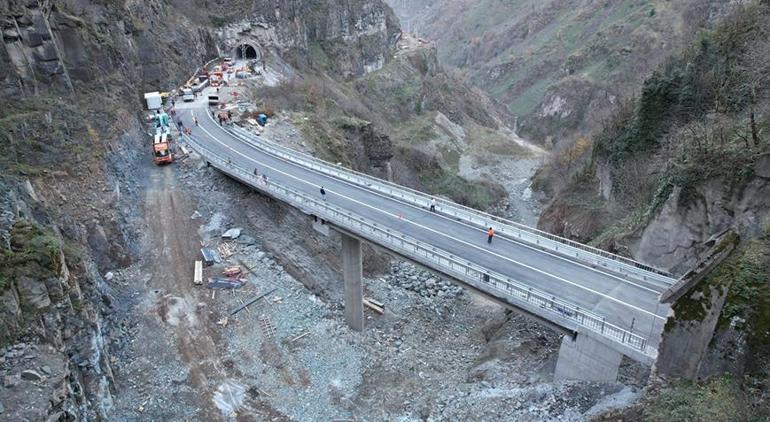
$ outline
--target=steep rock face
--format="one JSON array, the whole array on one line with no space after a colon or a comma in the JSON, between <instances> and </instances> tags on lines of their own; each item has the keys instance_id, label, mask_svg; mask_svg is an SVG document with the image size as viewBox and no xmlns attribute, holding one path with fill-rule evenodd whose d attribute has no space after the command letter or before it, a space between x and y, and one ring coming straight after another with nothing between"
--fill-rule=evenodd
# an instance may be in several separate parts
<instances>
[{"instance_id":1,"label":"steep rock face","mask_svg":"<svg viewBox=\"0 0 770 422\"><path fill-rule=\"evenodd\" d=\"M754 238L761 234L770 218L770 178L757 176L741 187L732 187L721 180L713 179L684 195L680 189L675 189L662 208L661 212L634 238L629 242L629 249L634 257L644 262L679 273L683 273L696 264L699 254L704 251L707 240L729 229L733 229L746 238ZM759 175L770 170L765 168L767 160L760 160L755 165L755 174Z\"/></svg>"},{"instance_id":2,"label":"steep rock face","mask_svg":"<svg viewBox=\"0 0 770 422\"><path fill-rule=\"evenodd\" d=\"M38 196L32 188L26 191L12 180L2 179L3 193L0 197L0 230L2 261L0 267L0 322L4 330L0 333L0 354L3 358L0 368L0 377L17 384L4 391L4 417L10 420L56 420L60 418L89 419L104 417L112 399L112 374L100 324L101 314L106 311L112 293L87 258L67 257L64 251L65 241L58 227L42 206ZM22 367L43 368L39 371L18 371ZM25 406L12 405L23 402ZM30 388L29 381L36 382ZM25 342L11 343L20 339Z\"/></svg>"},{"instance_id":3,"label":"steep rock face","mask_svg":"<svg viewBox=\"0 0 770 422\"><path fill-rule=\"evenodd\" d=\"M0 92L7 94L21 93L28 95L46 91L50 88L60 91L77 89L78 84L97 85L118 85L127 81L146 89L171 88L205 58L215 57L216 53L215 43L208 30L194 26L186 18L163 1L129 2L119 5L80 0L31 2L11 0L0 3L0 23L2 27L4 48L0 52Z\"/></svg>"},{"instance_id":4,"label":"steep rock face","mask_svg":"<svg viewBox=\"0 0 770 422\"><path fill-rule=\"evenodd\" d=\"M225 51L236 52L239 45L248 44L255 48L260 56L272 50L297 62L311 62L317 66L325 67L337 74L346 77L358 76L381 68L396 44L400 31L397 20L389 7L382 2L375 0L334 2L328 1L313 2L298 0L277 3L263 0L253 2L248 18L227 25L218 31L223 42Z\"/></svg>"}]
</instances>

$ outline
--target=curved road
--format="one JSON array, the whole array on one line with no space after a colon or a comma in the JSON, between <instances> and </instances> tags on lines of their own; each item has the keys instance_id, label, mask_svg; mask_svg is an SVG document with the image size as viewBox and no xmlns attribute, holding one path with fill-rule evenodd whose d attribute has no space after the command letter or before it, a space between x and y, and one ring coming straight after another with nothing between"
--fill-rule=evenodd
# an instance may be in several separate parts
<instances>
[{"instance_id":1,"label":"curved road","mask_svg":"<svg viewBox=\"0 0 770 422\"><path fill-rule=\"evenodd\" d=\"M667 286L628 280L590 267L510 239L497 236L489 245L484 231L447 217L386 197L362 187L322 174L271 155L241 140L219 126L212 118L204 99L192 103L178 104L177 109L185 127L192 127L193 135L208 148L242 168L257 169L272 181L302 192L320 197L320 186L324 186L328 201L387 228L404 233L459 257L551 294L561 299L605 317L607 321L647 338L648 345L656 349L669 307L659 303L659 295ZM193 126L193 115L198 119L199 127Z\"/></svg>"}]
</instances>

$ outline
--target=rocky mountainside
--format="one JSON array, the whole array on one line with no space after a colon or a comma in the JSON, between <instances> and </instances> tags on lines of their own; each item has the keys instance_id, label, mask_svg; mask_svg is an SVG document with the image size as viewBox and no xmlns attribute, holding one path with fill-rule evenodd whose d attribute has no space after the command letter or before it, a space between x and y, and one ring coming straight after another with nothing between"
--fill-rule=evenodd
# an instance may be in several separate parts
<instances>
[{"instance_id":1,"label":"rocky mountainside","mask_svg":"<svg viewBox=\"0 0 770 422\"><path fill-rule=\"evenodd\" d=\"M664 62L645 81L638 97L623 104L599 133L580 148L571 148L551 161L540 174L541 184L560 187L540 219L541 228L627 255L680 275L696 266L707 252L736 246L727 259L673 305L674 315L668 321L658 364L661 374L674 378L711 379L709 384L680 389L665 389L658 395L654 394L641 410L649 419L700 419L711 411L721 415L718 419L739 415L738 420L762 420L770 414L766 396L753 389L766 389L770 372L767 363L770 287L770 94L770 2L756 0L738 8L711 31L704 32L681 53ZM722 408L705 402L692 406L666 406L672 399L692 403L687 395L701 394L699 388L710 389L731 405ZM741 388L755 391L749 401L741 401ZM729 241L714 243L725 235Z\"/></svg>"},{"instance_id":2,"label":"rocky mountainside","mask_svg":"<svg viewBox=\"0 0 770 422\"><path fill-rule=\"evenodd\" d=\"M355 78L334 78L335 73L325 65L323 60L313 62L302 78L295 78L275 87L264 87L254 93L254 99L266 109L278 111L282 115L291 115L291 119L303 132L310 145L306 145L312 153L331 161L344 163L357 170L369 172L411 187L449 197L459 202L484 209L504 201L507 195L503 186L508 180L504 177L491 177L491 166L532 158L537 155L506 126L508 116L503 107L440 66L434 46L419 42L407 35L400 40L397 51L386 65ZM522 175L508 177L520 182ZM534 160L527 163L529 170L534 164Z\"/></svg>"},{"instance_id":3,"label":"rocky mountainside","mask_svg":"<svg viewBox=\"0 0 770 422\"><path fill-rule=\"evenodd\" d=\"M274 43L263 43L265 51L288 58L306 56L316 43L340 61L339 71L360 74L374 63L382 67L393 49L398 31L387 7L378 1L320 2L295 1L277 8L272 2L219 1L214 7L239 12L233 15L202 14L198 1L168 0L112 2L79 0L37 2L0 0L2 43L0 51L0 230L0 378L3 389L0 420L70 420L107 418L116 392L112 370L115 342L129 333L124 318L131 313L131 296L117 298L111 283L113 272L139 260L144 253L140 206L147 184L142 92L174 89L205 62L232 47L216 32L235 18L251 17L277 35Z\"/></svg>"},{"instance_id":4,"label":"rocky mountainside","mask_svg":"<svg viewBox=\"0 0 770 422\"><path fill-rule=\"evenodd\" d=\"M249 43L276 52L297 69L320 63L336 76L347 78L360 75L381 68L389 58L388 54L394 48L400 33L397 20L391 9L380 1L349 1L343 2L323 1L319 2L297 1L275 3L271 1L253 1L246 19L239 19L220 28L217 32L225 51L235 49L239 43Z\"/></svg>"},{"instance_id":5,"label":"rocky mountainside","mask_svg":"<svg viewBox=\"0 0 770 422\"><path fill-rule=\"evenodd\" d=\"M627 97L634 94L642 81L666 56L680 48L702 28L713 24L737 2L727 0L688 0L672 2L665 0L590 1L586 0L527 0L505 1L427 0L417 1L389 0L405 26L420 36L437 42L440 60L445 64L463 70L473 83L507 106L518 119L518 134L549 147L565 142L571 146L575 138L589 134Z\"/></svg>"}]
</instances>

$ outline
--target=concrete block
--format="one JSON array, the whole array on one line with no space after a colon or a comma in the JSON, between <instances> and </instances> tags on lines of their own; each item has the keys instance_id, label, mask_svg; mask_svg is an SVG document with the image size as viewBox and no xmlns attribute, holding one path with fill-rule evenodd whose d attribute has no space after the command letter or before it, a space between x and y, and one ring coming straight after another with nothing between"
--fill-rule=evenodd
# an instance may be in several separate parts
<instances>
[{"instance_id":1,"label":"concrete block","mask_svg":"<svg viewBox=\"0 0 770 422\"><path fill-rule=\"evenodd\" d=\"M612 382L616 381L619 368L623 355L619 352L583 334L578 334L575 340L570 334L563 337L554 374L554 380L570 380L604 382Z\"/></svg>"}]
</instances>

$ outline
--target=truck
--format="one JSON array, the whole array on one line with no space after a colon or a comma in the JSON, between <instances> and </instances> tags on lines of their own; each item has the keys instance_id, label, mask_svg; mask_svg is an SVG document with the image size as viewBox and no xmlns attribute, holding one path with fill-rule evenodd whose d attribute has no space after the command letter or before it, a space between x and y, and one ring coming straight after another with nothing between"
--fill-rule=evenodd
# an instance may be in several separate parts
<instances>
[{"instance_id":1,"label":"truck","mask_svg":"<svg viewBox=\"0 0 770 422\"><path fill-rule=\"evenodd\" d=\"M144 97L146 101L148 111L149 110L156 110L162 108L162 96L160 92L151 92L146 94L145 92Z\"/></svg>"},{"instance_id":2,"label":"truck","mask_svg":"<svg viewBox=\"0 0 770 422\"><path fill-rule=\"evenodd\" d=\"M156 165L168 164L173 162L173 155L171 147L171 137L169 132L167 131L158 130L154 136L153 143L153 148L154 160Z\"/></svg>"},{"instance_id":3,"label":"truck","mask_svg":"<svg viewBox=\"0 0 770 422\"><path fill-rule=\"evenodd\" d=\"M182 91L183 97L183 101L186 102L194 101L195 99L195 94L192 88L183 88Z\"/></svg>"}]
</instances>

